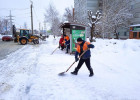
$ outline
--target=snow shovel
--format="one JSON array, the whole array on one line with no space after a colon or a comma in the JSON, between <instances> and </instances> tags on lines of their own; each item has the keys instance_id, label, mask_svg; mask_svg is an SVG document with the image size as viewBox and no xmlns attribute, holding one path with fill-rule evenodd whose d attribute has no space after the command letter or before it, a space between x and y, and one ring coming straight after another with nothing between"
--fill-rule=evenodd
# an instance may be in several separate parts
<instances>
[{"instance_id":1,"label":"snow shovel","mask_svg":"<svg viewBox=\"0 0 140 100\"><path fill-rule=\"evenodd\" d=\"M52 56L53 54L59 47L59 46L51 53Z\"/></svg>"},{"instance_id":2,"label":"snow shovel","mask_svg":"<svg viewBox=\"0 0 140 100\"><path fill-rule=\"evenodd\" d=\"M67 71L68 73L68 70L77 62L75 61L74 61L69 68L65 71L58 74L58 75L63 76ZM79 57L79 59L84 55L87 50L85 50ZM89 50L89 49L88 48L88 50Z\"/></svg>"}]
</instances>

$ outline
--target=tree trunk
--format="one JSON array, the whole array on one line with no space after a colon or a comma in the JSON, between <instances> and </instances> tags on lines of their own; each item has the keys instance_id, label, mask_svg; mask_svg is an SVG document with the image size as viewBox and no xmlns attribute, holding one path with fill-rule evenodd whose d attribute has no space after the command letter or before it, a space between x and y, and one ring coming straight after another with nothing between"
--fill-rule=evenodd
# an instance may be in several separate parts
<instances>
[{"instance_id":1,"label":"tree trunk","mask_svg":"<svg viewBox=\"0 0 140 100\"><path fill-rule=\"evenodd\" d=\"M116 35L116 39L119 39L119 36L117 32Z\"/></svg>"},{"instance_id":2,"label":"tree trunk","mask_svg":"<svg viewBox=\"0 0 140 100\"><path fill-rule=\"evenodd\" d=\"M90 37L91 35L90 40L90 42L95 42L95 39L92 38L96 35L94 35L95 28L95 24L93 24L91 28Z\"/></svg>"},{"instance_id":3,"label":"tree trunk","mask_svg":"<svg viewBox=\"0 0 140 100\"><path fill-rule=\"evenodd\" d=\"M116 39L119 39L119 34L117 32L117 28L115 26L115 31Z\"/></svg>"}]
</instances>

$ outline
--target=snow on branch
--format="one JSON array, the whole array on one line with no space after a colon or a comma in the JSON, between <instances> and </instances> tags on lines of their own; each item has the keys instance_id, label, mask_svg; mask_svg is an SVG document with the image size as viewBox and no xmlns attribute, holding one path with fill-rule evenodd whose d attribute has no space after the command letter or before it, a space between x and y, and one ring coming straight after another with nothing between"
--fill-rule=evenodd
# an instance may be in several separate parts
<instances>
[{"instance_id":1,"label":"snow on branch","mask_svg":"<svg viewBox=\"0 0 140 100\"><path fill-rule=\"evenodd\" d=\"M88 18L91 25L89 26L93 26L92 25L97 23L101 18L101 14L98 10L95 15L93 13L90 9L88 12Z\"/></svg>"}]
</instances>

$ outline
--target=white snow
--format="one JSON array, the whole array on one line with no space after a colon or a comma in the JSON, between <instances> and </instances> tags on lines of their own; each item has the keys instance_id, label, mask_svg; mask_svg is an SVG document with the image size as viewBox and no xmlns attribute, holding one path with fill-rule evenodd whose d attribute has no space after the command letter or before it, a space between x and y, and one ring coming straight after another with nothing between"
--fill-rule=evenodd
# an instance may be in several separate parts
<instances>
[{"instance_id":1,"label":"white snow","mask_svg":"<svg viewBox=\"0 0 140 100\"><path fill-rule=\"evenodd\" d=\"M94 19L96 19L96 16L94 15L91 17Z\"/></svg>"},{"instance_id":2,"label":"white snow","mask_svg":"<svg viewBox=\"0 0 140 100\"><path fill-rule=\"evenodd\" d=\"M87 24L91 27L92 27L92 24L90 23Z\"/></svg>"},{"instance_id":3,"label":"white snow","mask_svg":"<svg viewBox=\"0 0 140 100\"><path fill-rule=\"evenodd\" d=\"M64 23L69 23L69 21L64 21Z\"/></svg>"},{"instance_id":4,"label":"white snow","mask_svg":"<svg viewBox=\"0 0 140 100\"><path fill-rule=\"evenodd\" d=\"M140 24L136 24L134 25L130 25L130 27L139 26L140 26Z\"/></svg>"},{"instance_id":5,"label":"white snow","mask_svg":"<svg viewBox=\"0 0 140 100\"><path fill-rule=\"evenodd\" d=\"M0 39L2 39L2 35L0 33Z\"/></svg>"},{"instance_id":6,"label":"white snow","mask_svg":"<svg viewBox=\"0 0 140 100\"><path fill-rule=\"evenodd\" d=\"M0 61L0 100L139 100L140 96L140 67L139 62L140 56L140 40L105 40L97 39L97 42L92 44L94 44L96 48L91 50L92 54L91 60L91 64L94 70L95 75L92 77L88 77L89 73L85 65L83 65L79 72L80 73L76 76L71 75L70 72L74 70L77 65L77 63L71 68L69 72L64 75L66 76L58 76L58 73L65 71L74 61L74 55L65 54L65 52L58 49L53 55L51 55L52 51L58 46L58 39L60 38L54 39L51 35L48 40L39 44L41 45L27 45L15 52L10 55L5 59Z\"/></svg>"}]
</instances>

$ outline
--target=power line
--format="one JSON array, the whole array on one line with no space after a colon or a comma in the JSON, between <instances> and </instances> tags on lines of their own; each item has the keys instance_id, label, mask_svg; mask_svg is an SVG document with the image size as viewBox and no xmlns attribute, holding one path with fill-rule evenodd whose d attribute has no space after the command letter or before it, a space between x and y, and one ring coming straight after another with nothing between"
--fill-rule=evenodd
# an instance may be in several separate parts
<instances>
[{"instance_id":1,"label":"power line","mask_svg":"<svg viewBox=\"0 0 140 100\"><path fill-rule=\"evenodd\" d=\"M30 18L32 16L24 16L26 17L20 16L16 16L16 18Z\"/></svg>"},{"instance_id":2,"label":"power line","mask_svg":"<svg viewBox=\"0 0 140 100\"><path fill-rule=\"evenodd\" d=\"M14 11L17 10L21 10L19 11L23 10L27 10L31 8L20 8L22 9L16 8L0 8L0 10L9 10L7 11L11 10Z\"/></svg>"},{"instance_id":3,"label":"power line","mask_svg":"<svg viewBox=\"0 0 140 100\"><path fill-rule=\"evenodd\" d=\"M39 20L37 15L35 9L33 8L35 15L36 18L39 23L41 21Z\"/></svg>"},{"instance_id":4,"label":"power line","mask_svg":"<svg viewBox=\"0 0 140 100\"><path fill-rule=\"evenodd\" d=\"M25 15L25 16L30 14L30 12L26 13L18 14L15 15L17 16L21 16Z\"/></svg>"},{"instance_id":5,"label":"power line","mask_svg":"<svg viewBox=\"0 0 140 100\"><path fill-rule=\"evenodd\" d=\"M11 19L15 16L12 16L11 11L10 9L10 15L6 17L9 17L10 23L10 25L11 29L10 30L12 35L13 35L12 32L13 32L12 28L13 24L12 20L14 19Z\"/></svg>"}]
</instances>

